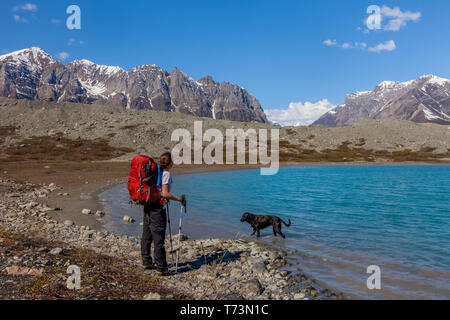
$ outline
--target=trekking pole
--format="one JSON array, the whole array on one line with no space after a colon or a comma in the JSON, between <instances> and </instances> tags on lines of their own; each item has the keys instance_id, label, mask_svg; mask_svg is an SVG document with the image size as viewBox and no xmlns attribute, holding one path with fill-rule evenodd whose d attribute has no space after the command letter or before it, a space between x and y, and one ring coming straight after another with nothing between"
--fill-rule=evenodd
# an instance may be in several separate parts
<instances>
[{"instance_id":1,"label":"trekking pole","mask_svg":"<svg viewBox=\"0 0 450 320\"><path fill-rule=\"evenodd\" d=\"M179 253L181 249L181 243L180 245L181 239L182 222L183 212L183 208L185 212L186 210L187 209L183 206L181 206L180 215L179 225L178 240L176 258L176 271L175 271L177 274L178 267Z\"/></svg>"},{"instance_id":2,"label":"trekking pole","mask_svg":"<svg viewBox=\"0 0 450 320\"><path fill-rule=\"evenodd\" d=\"M172 263L173 265L174 257L172 241L171 222L170 220L169 209L169 205L170 204L166 203L166 207L167 217L169 229L169 238L171 249L172 259Z\"/></svg>"}]
</instances>

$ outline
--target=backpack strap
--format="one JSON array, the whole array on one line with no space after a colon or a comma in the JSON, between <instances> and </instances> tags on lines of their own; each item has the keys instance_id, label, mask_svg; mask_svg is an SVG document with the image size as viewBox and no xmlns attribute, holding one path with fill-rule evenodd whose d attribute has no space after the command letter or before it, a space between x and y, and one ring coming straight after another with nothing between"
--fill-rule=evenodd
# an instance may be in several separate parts
<instances>
[{"instance_id":1,"label":"backpack strap","mask_svg":"<svg viewBox=\"0 0 450 320\"><path fill-rule=\"evenodd\" d=\"M162 191L162 172L160 164L157 163L156 165L158 170L158 177L156 183L156 188L158 191Z\"/></svg>"}]
</instances>

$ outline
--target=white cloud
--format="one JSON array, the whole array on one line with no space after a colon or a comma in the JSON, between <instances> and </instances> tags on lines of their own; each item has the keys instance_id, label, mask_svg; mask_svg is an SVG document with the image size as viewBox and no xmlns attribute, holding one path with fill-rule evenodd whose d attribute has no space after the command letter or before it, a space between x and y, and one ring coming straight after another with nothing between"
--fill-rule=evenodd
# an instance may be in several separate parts
<instances>
[{"instance_id":1,"label":"white cloud","mask_svg":"<svg viewBox=\"0 0 450 320\"><path fill-rule=\"evenodd\" d=\"M13 11L29 11L34 12L38 11L38 8L36 4L26 3L27 4L17 6L13 8Z\"/></svg>"},{"instance_id":2,"label":"white cloud","mask_svg":"<svg viewBox=\"0 0 450 320\"><path fill-rule=\"evenodd\" d=\"M350 43L338 44L337 40L335 39L333 40L329 39L324 41L323 40L323 44L327 46L334 46L346 49L352 48L352 45Z\"/></svg>"},{"instance_id":3,"label":"white cloud","mask_svg":"<svg viewBox=\"0 0 450 320\"><path fill-rule=\"evenodd\" d=\"M53 18L49 21L52 23L57 24L61 23L61 20L55 19Z\"/></svg>"},{"instance_id":4,"label":"white cloud","mask_svg":"<svg viewBox=\"0 0 450 320\"><path fill-rule=\"evenodd\" d=\"M345 49L361 48L363 49L367 48L367 44L364 42L355 42L354 44L350 43L346 43L340 44L335 40L328 39L328 40L323 41L323 45L324 44L327 46L333 46Z\"/></svg>"},{"instance_id":5,"label":"white cloud","mask_svg":"<svg viewBox=\"0 0 450 320\"><path fill-rule=\"evenodd\" d=\"M20 15L14 14L13 17L14 21L18 23L27 23L28 21L27 19L19 16Z\"/></svg>"},{"instance_id":6,"label":"white cloud","mask_svg":"<svg viewBox=\"0 0 450 320\"><path fill-rule=\"evenodd\" d=\"M383 51L393 51L396 49L396 45L394 41L395 40L389 40L388 42L382 43L379 44L374 47L369 47L368 50L374 52L379 53Z\"/></svg>"},{"instance_id":7,"label":"white cloud","mask_svg":"<svg viewBox=\"0 0 450 320\"><path fill-rule=\"evenodd\" d=\"M86 43L83 41L79 41L74 38L70 38L68 41L68 46L75 45L83 45Z\"/></svg>"},{"instance_id":8,"label":"white cloud","mask_svg":"<svg viewBox=\"0 0 450 320\"><path fill-rule=\"evenodd\" d=\"M328 111L329 111L336 107L326 99L314 103L308 102L303 103L301 102L296 102L290 103L289 107L285 109L278 109L264 110L269 120L275 123L279 124L283 126L295 126L310 125Z\"/></svg>"},{"instance_id":9,"label":"white cloud","mask_svg":"<svg viewBox=\"0 0 450 320\"><path fill-rule=\"evenodd\" d=\"M323 42L323 43L328 46L333 46L345 49L356 49L358 48L362 50L366 50L379 53L383 51L393 51L397 48L394 40L390 40L384 43L381 43L377 45L372 47L368 47L368 44L364 42L355 42L354 44L348 43L339 44L336 40L327 40Z\"/></svg>"},{"instance_id":10,"label":"white cloud","mask_svg":"<svg viewBox=\"0 0 450 320\"><path fill-rule=\"evenodd\" d=\"M337 41L335 40L328 39L324 41L323 44L325 44L327 46L333 46L337 44Z\"/></svg>"},{"instance_id":11,"label":"white cloud","mask_svg":"<svg viewBox=\"0 0 450 320\"><path fill-rule=\"evenodd\" d=\"M388 6L384 6L381 8L382 20L388 20L387 23L383 25L383 30L388 31L399 31L401 28L406 26L409 21L416 22L420 20L421 16L421 12L402 11L399 7L389 8Z\"/></svg>"},{"instance_id":12,"label":"white cloud","mask_svg":"<svg viewBox=\"0 0 450 320\"><path fill-rule=\"evenodd\" d=\"M340 47L345 49L349 49L352 48L352 45L348 43L345 43L340 46Z\"/></svg>"},{"instance_id":13,"label":"white cloud","mask_svg":"<svg viewBox=\"0 0 450 320\"><path fill-rule=\"evenodd\" d=\"M61 52L57 54L56 57L61 60L64 61L71 56L70 55L70 54L66 52Z\"/></svg>"}]
</instances>

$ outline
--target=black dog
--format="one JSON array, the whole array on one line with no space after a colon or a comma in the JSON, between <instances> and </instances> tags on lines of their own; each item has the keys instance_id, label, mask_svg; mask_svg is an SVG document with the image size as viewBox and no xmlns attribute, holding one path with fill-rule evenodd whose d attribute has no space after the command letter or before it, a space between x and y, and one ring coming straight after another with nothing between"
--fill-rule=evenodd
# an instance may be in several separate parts
<instances>
[{"instance_id":1,"label":"black dog","mask_svg":"<svg viewBox=\"0 0 450 320\"><path fill-rule=\"evenodd\" d=\"M256 232L258 237L260 237L260 231L272 225L273 231L274 236L277 236L277 233L281 235L285 239L285 235L281 232L282 222L285 226L289 227L291 226L291 222L289 218L289 225L277 216L261 215L256 215L249 213L244 213L240 221L249 223L253 229L252 237Z\"/></svg>"}]
</instances>

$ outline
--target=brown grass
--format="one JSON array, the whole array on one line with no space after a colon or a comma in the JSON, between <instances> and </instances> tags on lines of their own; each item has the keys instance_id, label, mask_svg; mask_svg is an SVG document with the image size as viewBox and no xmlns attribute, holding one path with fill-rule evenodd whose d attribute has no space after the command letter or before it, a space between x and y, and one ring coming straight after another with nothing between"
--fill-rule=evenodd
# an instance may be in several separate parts
<instances>
[{"instance_id":1,"label":"brown grass","mask_svg":"<svg viewBox=\"0 0 450 320\"><path fill-rule=\"evenodd\" d=\"M300 146L291 144L287 141L280 141L280 161L303 162L351 162L360 161L373 162L382 159L397 162L406 162L410 161L417 162L440 162L441 160L450 158L450 151L443 154L432 153L437 149L428 147L417 151L408 150L391 152L385 150L377 151L358 147L365 144L365 140L361 139L359 143L352 147L351 142L347 141L343 142L337 149L327 149L320 152L313 149L306 149Z\"/></svg>"},{"instance_id":2,"label":"brown grass","mask_svg":"<svg viewBox=\"0 0 450 320\"><path fill-rule=\"evenodd\" d=\"M103 139L89 140L73 140L61 137L61 133L53 136L32 137L24 140L16 145L8 148L4 151L8 157L1 161L14 161L35 160L52 161L56 160L79 161L84 161L107 160L112 159L133 151L132 149L126 148L119 148L110 146L107 140ZM20 145L26 145L21 148Z\"/></svg>"},{"instance_id":3,"label":"brown grass","mask_svg":"<svg viewBox=\"0 0 450 320\"><path fill-rule=\"evenodd\" d=\"M136 129L144 124L137 124L135 125L128 125L118 128L121 130L131 130Z\"/></svg>"}]
</instances>

